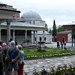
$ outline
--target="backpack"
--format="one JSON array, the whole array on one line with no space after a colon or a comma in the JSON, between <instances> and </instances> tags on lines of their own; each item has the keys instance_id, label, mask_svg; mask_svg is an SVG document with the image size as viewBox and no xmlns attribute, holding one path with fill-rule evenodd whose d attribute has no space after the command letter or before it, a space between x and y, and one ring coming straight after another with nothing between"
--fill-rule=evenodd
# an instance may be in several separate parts
<instances>
[{"instance_id":1,"label":"backpack","mask_svg":"<svg viewBox=\"0 0 75 75\"><path fill-rule=\"evenodd\" d=\"M16 55L16 48L12 50L10 54L10 59L14 59Z\"/></svg>"}]
</instances>

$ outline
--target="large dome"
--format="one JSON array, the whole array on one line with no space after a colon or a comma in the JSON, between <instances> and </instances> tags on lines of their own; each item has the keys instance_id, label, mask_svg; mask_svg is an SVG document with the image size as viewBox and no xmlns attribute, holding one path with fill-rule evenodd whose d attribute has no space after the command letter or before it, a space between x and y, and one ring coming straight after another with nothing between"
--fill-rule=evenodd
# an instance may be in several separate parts
<instances>
[{"instance_id":1,"label":"large dome","mask_svg":"<svg viewBox=\"0 0 75 75\"><path fill-rule=\"evenodd\" d=\"M27 11L29 12L25 12L21 17L21 20L42 20L39 14L33 11Z\"/></svg>"}]
</instances>

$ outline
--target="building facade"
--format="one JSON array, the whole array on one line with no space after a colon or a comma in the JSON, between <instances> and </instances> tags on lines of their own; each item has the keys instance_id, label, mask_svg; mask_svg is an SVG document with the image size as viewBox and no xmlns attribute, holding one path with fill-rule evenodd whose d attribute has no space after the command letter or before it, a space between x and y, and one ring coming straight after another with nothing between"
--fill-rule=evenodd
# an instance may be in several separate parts
<instances>
[{"instance_id":1,"label":"building facade","mask_svg":"<svg viewBox=\"0 0 75 75\"><path fill-rule=\"evenodd\" d=\"M49 32L48 34L48 31L43 31L45 32L41 31L38 31L37 34L37 36L36 35L35 37L35 43L37 41L39 42L40 41L44 41L44 42L49 44L52 43L52 36ZM34 42L33 40L34 40L33 38L34 36L33 32L32 34L32 42ZM36 37L37 37L37 39L36 41ZM44 34L44 35L43 36L43 34ZM43 37L44 37L44 38L43 39Z\"/></svg>"},{"instance_id":2,"label":"building facade","mask_svg":"<svg viewBox=\"0 0 75 75\"><path fill-rule=\"evenodd\" d=\"M44 42L44 38L45 32L44 34L45 30L46 32L45 21L43 21L39 14L35 12L30 10L31 11L25 12L20 18L20 13L15 13L17 14L12 15L13 20L11 20L9 24L9 21L8 23L5 21L1 22L0 27L0 40L2 40L6 42L9 40L7 36L9 36L10 39L12 36L13 40L14 40L18 42L18 44L22 44L25 40L26 43L27 40L32 43L38 43L38 38L37 36L35 40L35 36L39 35L36 33L39 31L43 31L43 35L42 33L43 37L42 38ZM7 9L16 10L16 9L9 5L1 3L0 6L4 6L0 9L4 8L2 9ZM32 31L33 33L34 36L32 36ZM6 34L10 33L9 34L9 35Z\"/></svg>"},{"instance_id":3,"label":"building facade","mask_svg":"<svg viewBox=\"0 0 75 75\"><path fill-rule=\"evenodd\" d=\"M72 42L72 31L64 31L57 33L57 41L61 42L64 37L64 41L67 42Z\"/></svg>"}]
</instances>

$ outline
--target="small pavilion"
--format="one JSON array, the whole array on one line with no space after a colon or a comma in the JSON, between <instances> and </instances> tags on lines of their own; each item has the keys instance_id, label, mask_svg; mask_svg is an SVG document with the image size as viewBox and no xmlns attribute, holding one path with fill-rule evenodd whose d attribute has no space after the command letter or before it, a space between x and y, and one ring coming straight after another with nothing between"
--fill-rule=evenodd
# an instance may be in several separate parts
<instances>
[{"instance_id":1,"label":"small pavilion","mask_svg":"<svg viewBox=\"0 0 75 75\"><path fill-rule=\"evenodd\" d=\"M1 39L1 30L2 28L1 23L5 21L7 25L6 24L7 34L7 42L10 38L10 23L13 18L13 15L21 12L15 9L9 9L7 8L6 10L7 4L5 4L1 2L0 3L0 41Z\"/></svg>"}]
</instances>

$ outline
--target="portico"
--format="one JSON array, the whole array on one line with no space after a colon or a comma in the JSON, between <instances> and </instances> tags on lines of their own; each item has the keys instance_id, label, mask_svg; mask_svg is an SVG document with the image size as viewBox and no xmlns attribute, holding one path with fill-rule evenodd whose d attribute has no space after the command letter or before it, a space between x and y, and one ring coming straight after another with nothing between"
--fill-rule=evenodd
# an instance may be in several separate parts
<instances>
[{"instance_id":1,"label":"portico","mask_svg":"<svg viewBox=\"0 0 75 75\"><path fill-rule=\"evenodd\" d=\"M6 27L7 31L7 42L10 38L10 26L11 20L14 18L12 16L17 13L20 13L20 11L15 10L3 9L1 7L0 12L0 24L2 23L2 22L6 21L7 25ZM1 34L2 26L0 25L0 40L1 40Z\"/></svg>"},{"instance_id":2,"label":"portico","mask_svg":"<svg viewBox=\"0 0 75 75\"><path fill-rule=\"evenodd\" d=\"M13 40L15 40L18 41L19 43L21 43L27 39L29 39L31 43L32 42L32 36L31 36L32 32L34 33L34 36L36 36L36 40L35 40L35 37L34 37L34 40L33 43L37 43L37 31L43 30L44 31L45 30L45 27L41 27L41 26L34 26L34 25L31 25L29 26L29 24L26 24L26 23L21 23L21 22L11 22L11 24L10 24L10 32L12 32L10 34L12 34L9 37L13 37ZM1 30L0 33L2 36L0 38L3 40L6 41L6 39L7 38L6 35L7 33L6 33L7 32L7 25L5 21L4 23L1 23L0 28L1 28ZM43 38L44 38L44 34L43 34ZM22 40L20 41L20 39ZM1 33L2 33L2 34ZM22 39L21 38L22 38ZM4 39L5 39L5 40ZM35 42L36 41L36 42Z\"/></svg>"}]
</instances>

